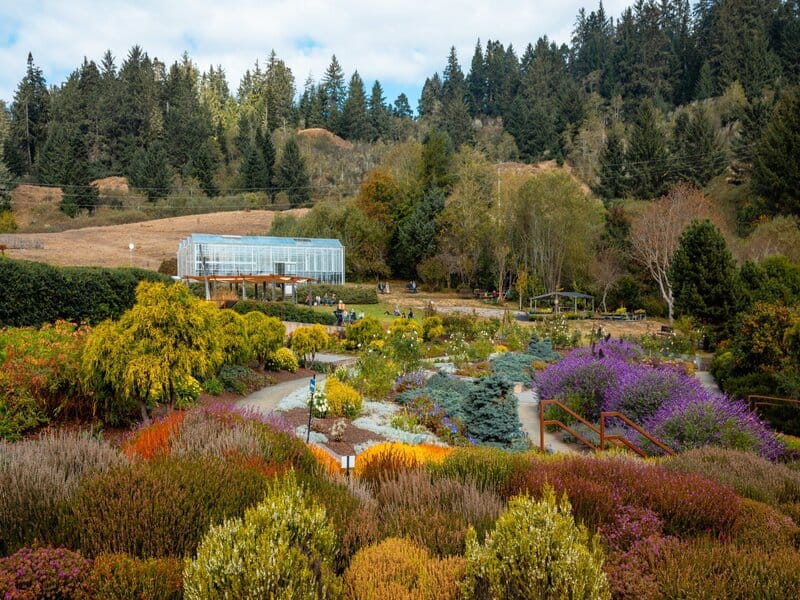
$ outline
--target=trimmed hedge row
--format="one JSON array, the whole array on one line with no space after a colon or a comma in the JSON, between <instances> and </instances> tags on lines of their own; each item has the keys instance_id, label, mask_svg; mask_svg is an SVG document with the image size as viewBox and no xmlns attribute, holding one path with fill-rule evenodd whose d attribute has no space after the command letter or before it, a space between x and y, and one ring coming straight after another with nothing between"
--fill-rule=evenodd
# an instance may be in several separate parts
<instances>
[{"instance_id":1,"label":"trimmed hedge row","mask_svg":"<svg viewBox=\"0 0 800 600\"><path fill-rule=\"evenodd\" d=\"M0 288L0 326L12 326L16 327L37 326L58 320L95 323L111 318L117 318L135 304L135 288L141 280L171 282L170 278L152 271L133 268L57 267L42 263L0 258L0 280L3 284Z\"/></svg>"},{"instance_id":2,"label":"trimmed hedge row","mask_svg":"<svg viewBox=\"0 0 800 600\"><path fill-rule=\"evenodd\" d=\"M239 314L246 314L253 311L257 311L270 316L276 317L283 321L307 323L317 323L325 325L336 325L336 319L332 312L321 312L302 305L285 302L263 302L251 300L239 301L231 308Z\"/></svg>"},{"instance_id":3,"label":"trimmed hedge row","mask_svg":"<svg viewBox=\"0 0 800 600\"><path fill-rule=\"evenodd\" d=\"M314 300L318 294L322 299L326 293L329 298L336 293L336 298L347 304L379 304L377 292L374 286L367 287L354 285L315 284L313 285L303 285L297 287L297 298L302 301L309 293Z\"/></svg>"}]
</instances>

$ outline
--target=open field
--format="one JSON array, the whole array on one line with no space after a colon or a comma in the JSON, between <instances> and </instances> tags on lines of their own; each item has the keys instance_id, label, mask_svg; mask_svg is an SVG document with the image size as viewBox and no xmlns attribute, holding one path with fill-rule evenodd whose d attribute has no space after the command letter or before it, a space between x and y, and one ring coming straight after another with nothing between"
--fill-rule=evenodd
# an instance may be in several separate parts
<instances>
[{"instance_id":1,"label":"open field","mask_svg":"<svg viewBox=\"0 0 800 600\"><path fill-rule=\"evenodd\" d=\"M44 244L42 249L10 249L5 252L10 257L43 262L64 266L92 266L115 267L134 265L143 268L156 270L164 259L175 257L180 241L192 233L211 233L237 235L266 235L278 211L250 210L193 215L118 225L85 228L54 233L18 234L6 236L12 238L41 240ZM308 209L295 209L283 212L299 216ZM135 245L132 257L128 247L131 242Z\"/></svg>"}]
</instances>

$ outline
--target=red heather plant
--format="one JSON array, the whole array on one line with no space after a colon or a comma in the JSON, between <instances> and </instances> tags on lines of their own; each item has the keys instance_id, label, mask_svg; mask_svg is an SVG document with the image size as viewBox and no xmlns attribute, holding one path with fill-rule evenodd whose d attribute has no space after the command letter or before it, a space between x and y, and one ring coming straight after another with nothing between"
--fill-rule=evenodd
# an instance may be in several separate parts
<instances>
[{"instance_id":1,"label":"red heather plant","mask_svg":"<svg viewBox=\"0 0 800 600\"><path fill-rule=\"evenodd\" d=\"M89 591L88 578L92 569L92 561L83 557L80 553L61 548L42 547L37 549L25 548L6 558L0 558L0 596L6 600L30 600L78 598Z\"/></svg>"},{"instance_id":2,"label":"red heather plant","mask_svg":"<svg viewBox=\"0 0 800 600\"><path fill-rule=\"evenodd\" d=\"M627 505L651 509L663 520L665 533L672 535L724 534L730 531L736 520L739 510L739 498L731 488L697 475L673 473L659 466L625 458L603 458L569 457L536 461L526 472L511 479L504 490L507 497L526 492L539 495L548 482L559 494L566 492L572 504L576 518L583 521L591 528L613 522L620 506Z\"/></svg>"},{"instance_id":3,"label":"red heather plant","mask_svg":"<svg viewBox=\"0 0 800 600\"><path fill-rule=\"evenodd\" d=\"M162 456L169 456L173 439L183 423L186 413L182 411L174 411L163 418L155 421L141 428L122 444L122 450L129 459L137 458L147 460Z\"/></svg>"}]
</instances>

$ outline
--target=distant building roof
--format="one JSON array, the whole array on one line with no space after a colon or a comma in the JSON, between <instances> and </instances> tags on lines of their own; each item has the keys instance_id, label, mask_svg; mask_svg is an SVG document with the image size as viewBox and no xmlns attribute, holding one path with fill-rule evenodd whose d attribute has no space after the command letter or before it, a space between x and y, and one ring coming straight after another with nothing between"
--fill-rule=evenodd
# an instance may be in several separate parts
<instances>
[{"instance_id":1,"label":"distant building roof","mask_svg":"<svg viewBox=\"0 0 800 600\"><path fill-rule=\"evenodd\" d=\"M549 298L556 296L565 297L575 299L592 299L593 296L581 293L575 292L552 292L530 298L534 300Z\"/></svg>"},{"instance_id":2,"label":"distant building roof","mask_svg":"<svg viewBox=\"0 0 800 600\"><path fill-rule=\"evenodd\" d=\"M193 233L182 243L213 244L240 245L245 246L274 246L297 247L342 248L341 242L337 239L311 238L297 238L262 236L249 236L206 234L201 234Z\"/></svg>"}]
</instances>

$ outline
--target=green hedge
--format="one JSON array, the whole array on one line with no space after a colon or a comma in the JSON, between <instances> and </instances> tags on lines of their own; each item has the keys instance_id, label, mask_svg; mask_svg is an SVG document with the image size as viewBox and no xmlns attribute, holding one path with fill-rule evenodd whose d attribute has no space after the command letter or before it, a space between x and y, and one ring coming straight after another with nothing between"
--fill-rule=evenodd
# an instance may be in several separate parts
<instances>
[{"instance_id":1,"label":"green hedge","mask_svg":"<svg viewBox=\"0 0 800 600\"><path fill-rule=\"evenodd\" d=\"M297 297L299 301L303 301L309 293L314 300L318 294L322 299L327 292L329 298L335 293L337 299L347 304L378 304L379 300L375 286L344 285L324 284L317 284L315 285L305 285L297 287Z\"/></svg>"},{"instance_id":2,"label":"green hedge","mask_svg":"<svg viewBox=\"0 0 800 600\"><path fill-rule=\"evenodd\" d=\"M277 317L283 321L307 323L317 323L325 325L336 325L336 319L332 312L322 312L303 305L296 304L285 302L265 302L251 300L239 301L231 308L242 315L254 311L258 311L270 316Z\"/></svg>"},{"instance_id":3,"label":"green hedge","mask_svg":"<svg viewBox=\"0 0 800 600\"><path fill-rule=\"evenodd\" d=\"M93 267L57 267L42 263L0 258L0 280L3 284L0 288L0 326L37 326L60 319L75 322L97 323L108 318L116 318L133 306L135 299L135 289L140 280L171 282L170 278L152 271L130 268L113 269Z\"/></svg>"}]
</instances>

